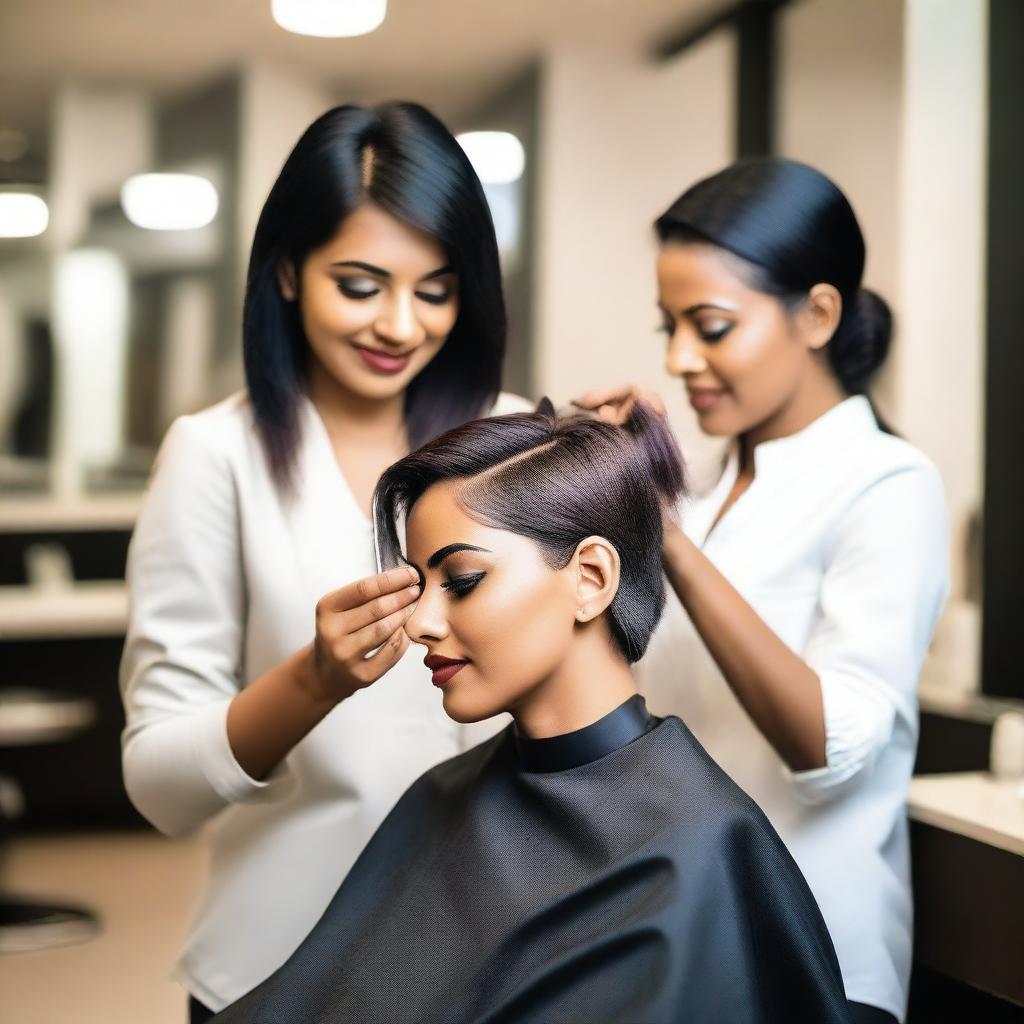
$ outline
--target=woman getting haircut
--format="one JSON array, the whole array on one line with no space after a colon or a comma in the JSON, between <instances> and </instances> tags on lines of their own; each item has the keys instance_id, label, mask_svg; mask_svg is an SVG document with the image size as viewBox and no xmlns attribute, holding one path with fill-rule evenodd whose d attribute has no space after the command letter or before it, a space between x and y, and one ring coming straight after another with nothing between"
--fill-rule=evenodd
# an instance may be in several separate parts
<instances>
[{"instance_id":1,"label":"woman getting haircut","mask_svg":"<svg viewBox=\"0 0 1024 1024\"><path fill-rule=\"evenodd\" d=\"M131 546L127 573L132 605L121 674L127 721L123 744L124 780L134 804L162 832L180 836L210 821L211 870L205 893L178 967L196 1023L243 994L283 963L318 919L351 864L399 796L424 770L475 743L425 693L403 629L418 591L410 568L378 573L369 514L371 495L380 473L404 453L465 420L527 405L498 391L505 340L505 317L495 236L484 192L463 150L441 122L415 103L392 103L374 108L337 106L310 124L285 162L259 218L251 253L242 324L247 390L205 411L176 420L163 443Z\"/></svg>"},{"instance_id":2,"label":"woman getting haircut","mask_svg":"<svg viewBox=\"0 0 1024 1024\"><path fill-rule=\"evenodd\" d=\"M468 723L508 711L515 720L504 732L426 773L405 794L372 839L312 933L278 973L215 1019L224 1024L338 1020L366 1024L522 1022L742 1024L847 1021L847 1006L834 950L816 904L790 855L761 812L713 762L678 718L656 719L638 694L629 666L643 654L665 602L660 558L662 505L681 496L684 475L675 442L659 417L637 404L623 428L587 416L558 419L546 402L537 412L474 422L451 431L390 467L377 486L376 520L385 562L407 561L419 574L421 594L405 630L428 650L425 660L449 717ZM406 552L402 554L396 522L406 516Z\"/></svg>"},{"instance_id":3,"label":"woman getting haircut","mask_svg":"<svg viewBox=\"0 0 1024 1024\"><path fill-rule=\"evenodd\" d=\"M681 524L667 524L662 555L673 595L639 673L641 690L657 709L679 713L715 759L765 811L806 876L834 939L855 1021L893 1023L905 1014L911 961L912 915L906 797L916 752L918 673L948 588L948 531L942 483L931 462L879 422L866 391L890 348L891 315L883 299L862 287L866 245L850 203L835 184L812 167L781 159L755 159L732 165L684 192L657 221L659 310L667 336L667 371L683 380L704 432L732 439L718 483L684 508ZM614 422L627 416L641 389L626 386L578 400Z\"/></svg>"}]
</instances>

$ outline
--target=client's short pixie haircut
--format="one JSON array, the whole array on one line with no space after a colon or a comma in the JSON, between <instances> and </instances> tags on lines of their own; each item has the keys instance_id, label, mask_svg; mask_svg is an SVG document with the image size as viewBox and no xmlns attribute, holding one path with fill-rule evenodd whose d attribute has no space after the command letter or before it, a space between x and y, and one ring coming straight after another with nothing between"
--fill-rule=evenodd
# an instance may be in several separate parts
<instances>
[{"instance_id":1,"label":"client's short pixie haircut","mask_svg":"<svg viewBox=\"0 0 1024 1024\"><path fill-rule=\"evenodd\" d=\"M398 522L436 482L460 481L455 497L467 515L486 526L508 531L534 540L553 569L566 566L581 539L601 535L617 549L621 564L619 589L608 611L614 641L630 663L642 657L662 611L665 599L661 557L663 503L675 503L685 492L683 460L672 434L663 418L638 402L622 427L585 415L557 416L550 402L543 399L536 412L474 420L449 431L392 465L381 477L374 496L374 515L382 566L395 566L402 556Z\"/></svg>"}]
</instances>

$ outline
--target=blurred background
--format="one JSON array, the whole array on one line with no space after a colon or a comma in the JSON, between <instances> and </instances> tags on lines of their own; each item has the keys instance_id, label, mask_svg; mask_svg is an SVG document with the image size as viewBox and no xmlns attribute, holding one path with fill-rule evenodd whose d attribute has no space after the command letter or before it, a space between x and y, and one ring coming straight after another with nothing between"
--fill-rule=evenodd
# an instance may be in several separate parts
<instances>
[{"instance_id":1,"label":"blurred background","mask_svg":"<svg viewBox=\"0 0 1024 1024\"><path fill-rule=\"evenodd\" d=\"M7 1021L183 1021L184 997L167 976L203 872L196 842L158 838L129 807L120 782L117 670L126 614L124 556L151 461L169 422L241 387L240 307L248 249L264 197L301 130L337 102L412 99L430 106L458 133L504 133L464 140L484 180L499 235L513 326L506 389L562 403L586 388L632 379L663 394L699 481L711 478L720 449L700 436L681 386L664 375L655 299L653 219L691 182L744 154L772 153L809 161L834 178L853 201L869 245L866 284L886 297L898 317L895 347L875 395L890 423L939 465L952 511L953 593L922 680L921 776L987 771L993 723L1024 707L1024 678L1015 653L1024 622L1021 596L1024 409L1016 394L1024 369L1016 328L1015 277L1020 264L1024 5L1015 0L524 0L512 5L474 0L392 0L378 29L355 38L314 38L275 24L269 0L1 0L0 5L0 598L0 807L5 835L0 893L53 900L79 944L42 949L22 922L0 920L0 1019ZM984 1020L1020 1019L1010 1004L1024 1002L1024 914L999 885L1024 893L1024 803L998 799L981 823L931 790L913 809L917 847L918 865L917 1020L962 1019L927 1015L926 999ZM945 834L992 849L1003 859L968 876L979 883L953 906L949 892L963 886L968 854L940 846Z\"/></svg>"}]
</instances>

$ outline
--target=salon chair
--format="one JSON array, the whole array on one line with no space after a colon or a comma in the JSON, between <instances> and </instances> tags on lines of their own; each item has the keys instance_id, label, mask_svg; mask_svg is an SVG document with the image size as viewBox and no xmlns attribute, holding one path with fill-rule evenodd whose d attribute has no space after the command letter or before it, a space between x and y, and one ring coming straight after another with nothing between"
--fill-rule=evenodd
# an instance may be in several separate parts
<instances>
[{"instance_id":1,"label":"salon chair","mask_svg":"<svg viewBox=\"0 0 1024 1024\"><path fill-rule=\"evenodd\" d=\"M5 748L61 743L78 735L91 727L95 719L95 709L91 701L76 696L25 688L0 688L0 757ZM100 920L89 908L5 895L0 889L0 954L41 950L85 941L100 933ZM5 845L10 839L13 820L20 816L23 805L21 790L14 779L0 774L0 843Z\"/></svg>"}]
</instances>

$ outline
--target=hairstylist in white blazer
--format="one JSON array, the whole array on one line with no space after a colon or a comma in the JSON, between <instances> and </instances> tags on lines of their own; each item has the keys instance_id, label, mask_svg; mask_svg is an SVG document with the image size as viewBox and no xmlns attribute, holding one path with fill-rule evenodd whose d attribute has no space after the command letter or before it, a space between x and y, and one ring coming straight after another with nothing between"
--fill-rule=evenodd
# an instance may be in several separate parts
<instances>
[{"instance_id":1,"label":"hairstylist in white blazer","mask_svg":"<svg viewBox=\"0 0 1024 1024\"><path fill-rule=\"evenodd\" d=\"M764 809L796 858L820 904L836 946L854 1021L891 1021L904 1017L911 960L912 911L905 801L918 732L915 682L948 586L948 537L943 487L930 461L879 423L864 392L889 347L890 315L883 301L860 287L866 249L854 213L841 191L826 176L804 165L775 158L739 162L687 190L657 222L659 307L668 339L667 369L683 380L705 433L735 438L716 487L682 511L681 525L667 529L663 563L675 594L641 667L641 684L655 710L680 714L712 755ZM640 391L628 386L582 396L578 403L619 419Z\"/></svg>"},{"instance_id":2,"label":"hairstylist in white blazer","mask_svg":"<svg viewBox=\"0 0 1024 1024\"><path fill-rule=\"evenodd\" d=\"M377 576L369 503L382 469L433 435L482 414L530 408L526 402L497 394L506 333L496 241L482 188L461 148L436 117L417 105L397 103L371 109L345 105L327 112L307 129L286 162L262 210L252 249L244 311L245 392L173 424L160 452L129 557L130 621L121 674L127 721L122 748L126 786L136 806L158 829L181 835L210 820L211 877L178 968L198 1022L253 988L284 962L311 929L362 848L406 787L426 769L462 750L468 738L446 715L402 629L418 595L416 572L405 567Z\"/></svg>"}]
</instances>

